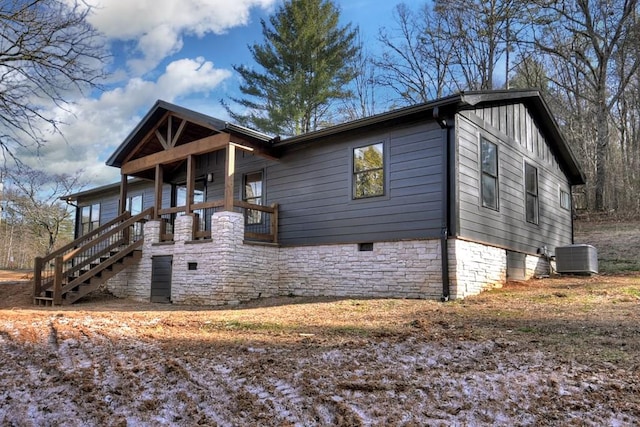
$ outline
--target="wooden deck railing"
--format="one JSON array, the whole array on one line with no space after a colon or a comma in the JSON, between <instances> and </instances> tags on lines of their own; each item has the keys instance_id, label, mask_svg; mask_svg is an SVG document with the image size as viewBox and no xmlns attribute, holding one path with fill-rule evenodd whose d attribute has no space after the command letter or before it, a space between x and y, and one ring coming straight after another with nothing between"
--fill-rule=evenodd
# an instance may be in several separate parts
<instances>
[{"instance_id":1,"label":"wooden deck railing","mask_svg":"<svg viewBox=\"0 0 640 427\"><path fill-rule=\"evenodd\" d=\"M137 223L153 216L153 208L150 208L133 217L128 211L109 222L44 257L36 257L34 268L34 297L39 296L45 290L53 289L53 305L60 305L62 298L63 286L72 282L74 275L87 267L115 249L140 242L143 236L135 233L142 228L133 226Z\"/></svg>"},{"instance_id":2,"label":"wooden deck railing","mask_svg":"<svg viewBox=\"0 0 640 427\"><path fill-rule=\"evenodd\" d=\"M245 215L245 239L277 243L278 229L278 205L263 206L235 200L234 205L235 210ZM225 204L223 200L206 202L191 205L193 217L193 240L211 238L211 218L214 213L221 210ZM174 226L176 217L186 213L186 206L159 209L158 213L161 219L161 241L172 241L174 237Z\"/></svg>"}]
</instances>

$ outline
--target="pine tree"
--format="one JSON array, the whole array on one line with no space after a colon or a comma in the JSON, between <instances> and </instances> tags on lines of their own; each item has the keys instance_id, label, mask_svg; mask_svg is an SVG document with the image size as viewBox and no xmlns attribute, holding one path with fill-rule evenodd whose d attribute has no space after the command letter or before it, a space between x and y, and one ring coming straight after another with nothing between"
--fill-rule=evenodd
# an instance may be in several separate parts
<instances>
[{"instance_id":1,"label":"pine tree","mask_svg":"<svg viewBox=\"0 0 640 427\"><path fill-rule=\"evenodd\" d=\"M242 124L268 133L285 136L296 135L318 129L329 122L333 102L349 98L351 94L346 85L355 78L355 71L348 60L358 53L356 41L357 30L352 29L350 24L339 26L339 9L329 0L287 0L269 19L270 26L262 19L262 30L265 44L253 44L249 49L255 61L263 70L257 70L245 65L233 65L243 80L240 89L245 98L230 98L242 107L246 114L235 112L223 101L225 107L233 119Z\"/></svg>"}]
</instances>

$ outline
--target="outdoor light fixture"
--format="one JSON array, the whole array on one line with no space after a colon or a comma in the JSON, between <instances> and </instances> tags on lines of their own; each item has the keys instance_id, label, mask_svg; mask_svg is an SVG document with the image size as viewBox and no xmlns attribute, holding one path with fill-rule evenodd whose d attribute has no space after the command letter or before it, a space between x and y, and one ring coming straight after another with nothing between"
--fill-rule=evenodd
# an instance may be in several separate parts
<instances>
[{"instance_id":1,"label":"outdoor light fixture","mask_svg":"<svg viewBox=\"0 0 640 427\"><path fill-rule=\"evenodd\" d=\"M208 173L207 176L207 182L213 182L214 180L214 174L212 173Z\"/></svg>"}]
</instances>

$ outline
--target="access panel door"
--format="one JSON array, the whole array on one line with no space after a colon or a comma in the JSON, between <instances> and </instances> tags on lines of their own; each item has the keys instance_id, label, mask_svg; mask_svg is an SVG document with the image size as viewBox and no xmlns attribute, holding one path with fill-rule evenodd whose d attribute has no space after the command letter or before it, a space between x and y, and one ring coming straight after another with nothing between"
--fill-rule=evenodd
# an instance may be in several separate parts
<instances>
[{"instance_id":1,"label":"access panel door","mask_svg":"<svg viewBox=\"0 0 640 427\"><path fill-rule=\"evenodd\" d=\"M152 259L152 270L151 293L151 302L167 303L171 303L171 288L172 266L172 256L154 256Z\"/></svg>"}]
</instances>

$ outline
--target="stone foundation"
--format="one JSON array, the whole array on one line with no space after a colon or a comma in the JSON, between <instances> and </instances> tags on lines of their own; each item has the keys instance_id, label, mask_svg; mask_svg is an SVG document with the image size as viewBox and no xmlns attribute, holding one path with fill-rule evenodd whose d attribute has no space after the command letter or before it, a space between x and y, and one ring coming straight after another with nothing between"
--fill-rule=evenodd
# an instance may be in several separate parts
<instances>
[{"instance_id":1,"label":"stone foundation","mask_svg":"<svg viewBox=\"0 0 640 427\"><path fill-rule=\"evenodd\" d=\"M440 240L421 240L417 241L378 242L373 244L373 251L360 251L357 244L281 248L279 252L280 292L285 295L314 296L335 296L417 298L439 298L442 294L440 247Z\"/></svg>"},{"instance_id":2,"label":"stone foundation","mask_svg":"<svg viewBox=\"0 0 640 427\"><path fill-rule=\"evenodd\" d=\"M216 212L212 218L212 240L190 241L193 216L181 216L176 219L174 242L159 242L160 221L149 221L144 226L145 241L141 260L109 281L108 288L115 296L148 301L151 293L152 261L154 256L173 255L171 293L171 301L178 304L209 305L232 304L262 297L294 295L299 296L315 296L440 299L442 295L441 252L440 239L385 242L375 242L370 250L363 250L356 244L343 244L295 247L281 247L244 241L244 216L233 212ZM476 294L486 289L502 285L506 280L506 250L467 241L451 239L448 243L450 286L450 297L454 299ZM527 256L527 271L531 276L540 274L544 267L539 257Z\"/></svg>"},{"instance_id":3,"label":"stone foundation","mask_svg":"<svg viewBox=\"0 0 640 427\"><path fill-rule=\"evenodd\" d=\"M537 277L550 276L551 272L551 266L549 261L543 257L534 255L526 255L525 262L525 281Z\"/></svg>"},{"instance_id":4,"label":"stone foundation","mask_svg":"<svg viewBox=\"0 0 640 427\"><path fill-rule=\"evenodd\" d=\"M502 286L506 281L507 259L506 250L468 241L455 239L449 241L448 251L449 257L450 291L452 299L463 298L467 296L477 294L484 290Z\"/></svg>"},{"instance_id":5,"label":"stone foundation","mask_svg":"<svg viewBox=\"0 0 640 427\"><path fill-rule=\"evenodd\" d=\"M507 251L503 249L468 241L451 239L448 247L449 261L450 287L451 298L455 299L478 294L484 290L501 287L507 282ZM550 274L550 264L544 257L526 254L525 259L525 280Z\"/></svg>"}]
</instances>

